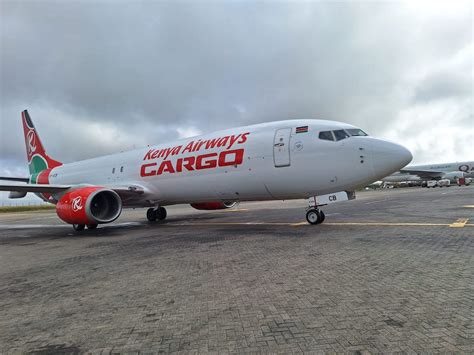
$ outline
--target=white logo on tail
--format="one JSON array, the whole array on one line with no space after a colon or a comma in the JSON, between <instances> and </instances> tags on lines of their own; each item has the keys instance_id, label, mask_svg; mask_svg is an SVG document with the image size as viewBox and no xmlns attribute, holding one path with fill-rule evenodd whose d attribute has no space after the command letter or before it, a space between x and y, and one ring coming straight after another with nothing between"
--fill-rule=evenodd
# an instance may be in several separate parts
<instances>
[{"instance_id":1,"label":"white logo on tail","mask_svg":"<svg viewBox=\"0 0 474 355\"><path fill-rule=\"evenodd\" d=\"M82 197L80 196L73 198L71 205L72 203L72 208L74 212L76 212L82 209L83 207L82 201Z\"/></svg>"},{"instance_id":2,"label":"white logo on tail","mask_svg":"<svg viewBox=\"0 0 474 355\"><path fill-rule=\"evenodd\" d=\"M36 141L35 134L34 130L29 130L28 134L27 135L27 146L29 155L30 155L36 151Z\"/></svg>"}]
</instances>

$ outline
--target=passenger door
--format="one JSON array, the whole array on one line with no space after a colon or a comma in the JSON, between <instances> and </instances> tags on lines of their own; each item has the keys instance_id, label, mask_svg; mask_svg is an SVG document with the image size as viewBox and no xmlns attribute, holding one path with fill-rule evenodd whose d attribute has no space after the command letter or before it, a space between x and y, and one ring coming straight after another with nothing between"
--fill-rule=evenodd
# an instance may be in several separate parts
<instances>
[{"instance_id":1,"label":"passenger door","mask_svg":"<svg viewBox=\"0 0 474 355\"><path fill-rule=\"evenodd\" d=\"M292 128L284 128L282 129L278 129L275 134L273 143L274 145L273 151L274 155L274 163L275 167L281 167L290 166L290 141Z\"/></svg>"}]
</instances>

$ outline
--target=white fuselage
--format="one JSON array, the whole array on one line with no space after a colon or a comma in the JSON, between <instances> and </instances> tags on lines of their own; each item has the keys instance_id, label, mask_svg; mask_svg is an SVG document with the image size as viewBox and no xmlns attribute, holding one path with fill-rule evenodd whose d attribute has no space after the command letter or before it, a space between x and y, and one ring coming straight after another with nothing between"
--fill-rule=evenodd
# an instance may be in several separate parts
<instances>
[{"instance_id":1,"label":"white fuselage","mask_svg":"<svg viewBox=\"0 0 474 355\"><path fill-rule=\"evenodd\" d=\"M63 165L52 170L49 177L50 184L118 186L138 186L144 189L143 199L128 203L124 201L125 206L144 206L213 201L231 201L305 198L337 191L349 190L382 178L406 165L411 159L411 153L399 145L367 136L354 136L336 142L317 138L320 131L355 128L350 125L332 121L312 120L291 120L267 123L231 129L136 150ZM307 127L307 132L297 133L296 127Z\"/></svg>"}]
</instances>

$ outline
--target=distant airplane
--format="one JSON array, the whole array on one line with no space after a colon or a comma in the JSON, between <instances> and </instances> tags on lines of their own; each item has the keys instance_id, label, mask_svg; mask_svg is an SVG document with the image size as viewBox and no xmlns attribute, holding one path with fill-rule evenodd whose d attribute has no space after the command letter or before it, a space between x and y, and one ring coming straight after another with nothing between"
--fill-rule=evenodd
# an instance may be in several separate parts
<instances>
[{"instance_id":1,"label":"distant airplane","mask_svg":"<svg viewBox=\"0 0 474 355\"><path fill-rule=\"evenodd\" d=\"M383 182L388 183L395 183L413 181L418 181L441 180L448 179L451 183L456 182L460 178L474 178L474 161L466 161L464 162L446 163L438 164L418 165L408 166L393 174L382 179Z\"/></svg>"},{"instance_id":2,"label":"distant airplane","mask_svg":"<svg viewBox=\"0 0 474 355\"><path fill-rule=\"evenodd\" d=\"M342 191L352 192L358 187L379 179L401 168L411 161L412 155L407 149L400 145L371 137L358 128L344 123L320 120L291 120L266 123L224 130L204 135L122 153L66 164L53 159L47 154L27 111L21 112L30 173L30 177L6 177L0 178L25 184L0 185L0 191L10 191L10 198L20 198L32 191L45 201L55 204L58 216L67 223L72 224L75 230L94 229L99 224L112 222L120 216L123 207L149 207L147 215L148 221L165 220L167 213L163 206L186 203L197 209L211 210L229 208L239 201L302 199ZM325 216L315 199L310 199L306 217L310 224L323 223Z\"/></svg>"}]
</instances>

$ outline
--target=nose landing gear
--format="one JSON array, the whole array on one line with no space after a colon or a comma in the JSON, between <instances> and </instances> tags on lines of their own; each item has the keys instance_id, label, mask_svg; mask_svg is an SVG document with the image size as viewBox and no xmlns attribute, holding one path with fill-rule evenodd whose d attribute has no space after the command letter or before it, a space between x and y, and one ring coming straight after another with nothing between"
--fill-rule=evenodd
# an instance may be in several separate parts
<instances>
[{"instance_id":1,"label":"nose landing gear","mask_svg":"<svg viewBox=\"0 0 474 355\"><path fill-rule=\"evenodd\" d=\"M146 215L148 220L151 222L155 222L157 220L161 221L162 220L166 219L167 215L167 212L165 208L163 207L160 207L156 208L149 208Z\"/></svg>"},{"instance_id":2,"label":"nose landing gear","mask_svg":"<svg viewBox=\"0 0 474 355\"><path fill-rule=\"evenodd\" d=\"M308 206L306 215L306 219L308 223L314 225L323 223L325 219L325 215L324 212L318 208L327 204L324 204L318 203L316 195L312 197L308 198ZM330 201L332 197L332 200L336 201L337 197L334 195L331 196L329 198Z\"/></svg>"},{"instance_id":3,"label":"nose landing gear","mask_svg":"<svg viewBox=\"0 0 474 355\"><path fill-rule=\"evenodd\" d=\"M308 223L313 224L313 225L323 223L325 219L325 215L323 211L322 211L318 208L311 207L308 211L307 209L306 217L306 221L307 219Z\"/></svg>"}]
</instances>

